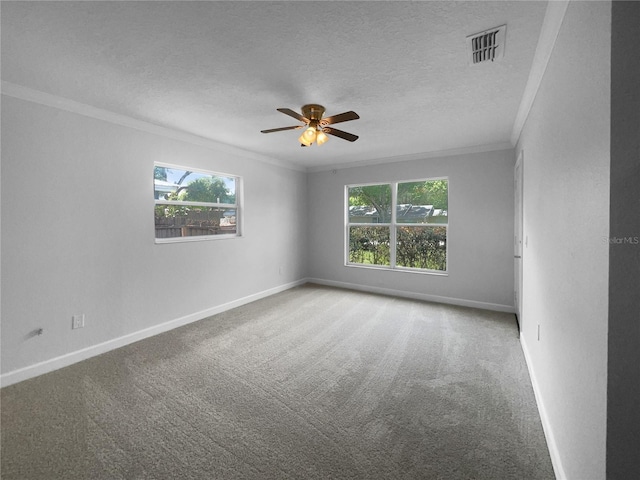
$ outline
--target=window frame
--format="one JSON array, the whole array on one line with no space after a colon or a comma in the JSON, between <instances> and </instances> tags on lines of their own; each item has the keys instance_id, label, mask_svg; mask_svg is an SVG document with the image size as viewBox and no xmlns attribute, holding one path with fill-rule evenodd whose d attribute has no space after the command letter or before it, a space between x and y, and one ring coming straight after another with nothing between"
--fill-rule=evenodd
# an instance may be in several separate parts
<instances>
[{"instance_id":1,"label":"window frame","mask_svg":"<svg viewBox=\"0 0 640 480\"><path fill-rule=\"evenodd\" d=\"M397 207L398 185L405 183L424 182L442 180L447 180L447 193L449 197L451 181L448 176L439 176L420 179L398 180L391 181L348 184L344 186L344 266L348 267L392 271L441 276L449 276L449 237L450 233L449 222L449 208L447 205L447 222L442 224L398 223L397 218ZM446 239L447 243L445 256L446 270L437 270L398 266L396 250L397 244L397 227L426 227L444 227L446 231ZM349 188L375 186L390 185L391 191L391 217L389 223L351 223L349 213ZM389 227L389 265L378 265L349 262L350 229L351 226L374 227Z\"/></svg>"},{"instance_id":2,"label":"window frame","mask_svg":"<svg viewBox=\"0 0 640 480\"><path fill-rule=\"evenodd\" d=\"M233 233L225 233L210 235L201 235L160 238L155 236L155 219L154 222L154 240L156 244L163 244L191 242L243 238L243 222L244 218L243 205L243 177L233 174L211 171L211 170L161 162L153 162L154 170L159 167L184 171L190 171L194 173L235 179L235 204L221 203L167 200L158 199L154 198L154 219L155 217L155 209L158 205L189 206L235 209L236 215L236 231ZM155 182L152 186L155 193Z\"/></svg>"}]
</instances>

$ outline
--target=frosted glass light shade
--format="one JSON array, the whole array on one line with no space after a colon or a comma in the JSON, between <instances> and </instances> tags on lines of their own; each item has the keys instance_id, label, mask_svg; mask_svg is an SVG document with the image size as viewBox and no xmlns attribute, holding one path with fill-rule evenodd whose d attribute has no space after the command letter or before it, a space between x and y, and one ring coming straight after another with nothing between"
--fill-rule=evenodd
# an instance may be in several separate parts
<instances>
[{"instance_id":1,"label":"frosted glass light shade","mask_svg":"<svg viewBox=\"0 0 640 480\"><path fill-rule=\"evenodd\" d=\"M305 135L305 133L303 133L298 139L298 141L302 144L306 146L308 146L312 145L313 142L308 139Z\"/></svg>"},{"instance_id":2,"label":"frosted glass light shade","mask_svg":"<svg viewBox=\"0 0 640 480\"><path fill-rule=\"evenodd\" d=\"M316 136L317 145L319 145L319 146L326 142L328 140L328 136L324 133L325 132L319 131Z\"/></svg>"}]
</instances>

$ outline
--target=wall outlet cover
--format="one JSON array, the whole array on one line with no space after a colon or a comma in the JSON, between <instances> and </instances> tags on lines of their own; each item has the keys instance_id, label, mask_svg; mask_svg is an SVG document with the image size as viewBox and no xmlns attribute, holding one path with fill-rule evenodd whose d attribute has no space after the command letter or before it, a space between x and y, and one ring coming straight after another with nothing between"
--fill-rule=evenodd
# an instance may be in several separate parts
<instances>
[{"instance_id":1,"label":"wall outlet cover","mask_svg":"<svg viewBox=\"0 0 640 480\"><path fill-rule=\"evenodd\" d=\"M74 329L83 328L84 326L85 317L83 313L79 315L73 315L72 320L72 329Z\"/></svg>"}]
</instances>

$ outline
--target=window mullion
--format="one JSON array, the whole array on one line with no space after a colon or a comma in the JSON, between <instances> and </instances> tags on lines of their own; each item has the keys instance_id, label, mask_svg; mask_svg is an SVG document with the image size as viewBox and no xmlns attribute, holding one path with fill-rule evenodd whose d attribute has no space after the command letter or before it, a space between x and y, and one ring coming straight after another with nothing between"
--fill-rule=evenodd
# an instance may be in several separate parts
<instances>
[{"instance_id":1,"label":"window mullion","mask_svg":"<svg viewBox=\"0 0 640 480\"><path fill-rule=\"evenodd\" d=\"M343 253L345 266L349 263L350 239L350 228L349 205L349 187L345 185L344 196L344 200L345 210L343 211L344 219L344 236L345 240Z\"/></svg>"},{"instance_id":2,"label":"window mullion","mask_svg":"<svg viewBox=\"0 0 640 480\"><path fill-rule=\"evenodd\" d=\"M397 217L396 219L397 211L397 182L391 182L391 214L390 237L390 267L395 269L396 265L396 235L397 237L396 229Z\"/></svg>"},{"instance_id":3,"label":"window mullion","mask_svg":"<svg viewBox=\"0 0 640 480\"><path fill-rule=\"evenodd\" d=\"M209 202L189 201L179 201L169 200L155 199L155 204L158 205L183 206L207 207L216 208L237 208L238 204L236 203L233 204L229 203L213 203Z\"/></svg>"}]
</instances>

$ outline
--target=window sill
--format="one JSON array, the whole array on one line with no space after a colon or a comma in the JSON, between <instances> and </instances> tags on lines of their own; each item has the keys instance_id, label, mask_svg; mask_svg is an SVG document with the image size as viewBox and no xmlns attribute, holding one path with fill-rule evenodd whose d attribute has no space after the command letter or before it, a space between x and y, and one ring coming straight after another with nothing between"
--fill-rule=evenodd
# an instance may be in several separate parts
<instances>
[{"instance_id":1,"label":"window sill","mask_svg":"<svg viewBox=\"0 0 640 480\"><path fill-rule=\"evenodd\" d=\"M220 235L194 236L188 237L181 237L159 238L155 238L155 244L185 243L190 242L210 241L242 238L242 235L230 234L222 234Z\"/></svg>"},{"instance_id":2,"label":"window sill","mask_svg":"<svg viewBox=\"0 0 640 480\"><path fill-rule=\"evenodd\" d=\"M425 275L429 275L445 277L449 276L448 271L441 272L443 271L427 270L398 267L392 268L389 266L375 265L359 264L347 263L343 266L351 268L359 268L375 270L382 270L386 271L407 273L412 274Z\"/></svg>"}]
</instances>

